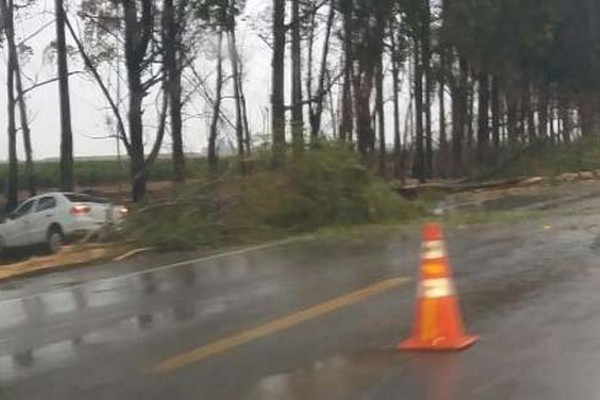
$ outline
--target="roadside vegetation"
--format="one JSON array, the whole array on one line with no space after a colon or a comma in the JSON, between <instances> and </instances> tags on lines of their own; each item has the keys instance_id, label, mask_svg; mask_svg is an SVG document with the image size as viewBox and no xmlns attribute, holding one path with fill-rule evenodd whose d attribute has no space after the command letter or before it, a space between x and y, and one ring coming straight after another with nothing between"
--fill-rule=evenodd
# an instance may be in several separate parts
<instances>
[{"instance_id":1,"label":"roadside vegetation","mask_svg":"<svg viewBox=\"0 0 600 400\"><path fill-rule=\"evenodd\" d=\"M223 246L279 238L287 235L313 231L325 227L403 221L422 216L426 213L426 203L419 201L408 201L392 190L388 184L376 176L365 167L358 155L343 144L333 144L322 142L318 148L297 157L283 168L275 170L263 167L266 155L258 155L253 164L254 170L252 174L242 176L235 173L227 173L219 177L195 182L191 185L184 185L173 198L165 202L140 206L132 216L125 230L126 237L138 244L173 249Z\"/></svg>"},{"instance_id":2,"label":"roadside vegetation","mask_svg":"<svg viewBox=\"0 0 600 400\"><path fill-rule=\"evenodd\" d=\"M541 142L525 151L504 167L499 169L497 176L502 177L530 177L539 176L554 179L565 173L574 173L582 171L594 172L600 170L600 139L596 137L590 137L586 138L582 138L573 142L559 146L554 145L548 142Z\"/></svg>"}]
</instances>

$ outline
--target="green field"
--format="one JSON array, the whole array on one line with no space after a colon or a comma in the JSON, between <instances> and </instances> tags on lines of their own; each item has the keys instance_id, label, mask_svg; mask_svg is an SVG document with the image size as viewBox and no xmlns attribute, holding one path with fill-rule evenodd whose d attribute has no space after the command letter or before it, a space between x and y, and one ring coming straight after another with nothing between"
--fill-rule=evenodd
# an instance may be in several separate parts
<instances>
[{"instance_id":1,"label":"green field","mask_svg":"<svg viewBox=\"0 0 600 400\"><path fill-rule=\"evenodd\" d=\"M89 187L129 182L129 163L126 159L122 161L114 160L87 160L75 160L75 176L77 187ZM40 161L35 163L35 178L37 187L46 189L60 187L59 161ZM171 180L173 176L172 161L168 159L158 159L149 171L149 181L162 181ZM208 167L206 158L192 158L187 160L187 171L188 177L193 178L204 176L207 172ZM0 166L0 182L5 182L9 166L3 162ZM21 189L25 188L24 164L19 165L19 185Z\"/></svg>"}]
</instances>

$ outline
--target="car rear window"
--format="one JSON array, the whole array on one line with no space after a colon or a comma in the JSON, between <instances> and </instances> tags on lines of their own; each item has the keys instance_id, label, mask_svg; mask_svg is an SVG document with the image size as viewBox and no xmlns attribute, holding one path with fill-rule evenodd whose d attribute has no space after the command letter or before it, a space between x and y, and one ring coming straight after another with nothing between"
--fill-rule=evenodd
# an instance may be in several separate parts
<instances>
[{"instance_id":1,"label":"car rear window","mask_svg":"<svg viewBox=\"0 0 600 400\"><path fill-rule=\"evenodd\" d=\"M70 194L64 194L64 195L70 202L77 203L92 203L107 204L110 202L107 200L102 198L81 194L72 193Z\"/></svg>"}]
</instances>

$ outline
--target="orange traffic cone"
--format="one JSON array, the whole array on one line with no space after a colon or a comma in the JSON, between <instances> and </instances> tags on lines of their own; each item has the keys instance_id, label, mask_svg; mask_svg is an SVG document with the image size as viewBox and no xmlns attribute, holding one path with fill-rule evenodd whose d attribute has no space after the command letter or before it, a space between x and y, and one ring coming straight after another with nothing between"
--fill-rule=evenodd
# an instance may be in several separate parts
<instances>
[{"instance_id":1,"label":"orange traffic cone","mask_svg":"<svg viewBox=\"0 0 600 400\"><path fill-rule=\"evenodd\" d=\"M435 222L424 226L423 231L423 243L420 272L417 294L416 314L414 321L412 337L398 344L398 350L421 351L445 351L462 350L475 343L478 338L464 334L463 325L452 277L452 273L446 253L441 226Z\"/></svg>"}]
</instances>

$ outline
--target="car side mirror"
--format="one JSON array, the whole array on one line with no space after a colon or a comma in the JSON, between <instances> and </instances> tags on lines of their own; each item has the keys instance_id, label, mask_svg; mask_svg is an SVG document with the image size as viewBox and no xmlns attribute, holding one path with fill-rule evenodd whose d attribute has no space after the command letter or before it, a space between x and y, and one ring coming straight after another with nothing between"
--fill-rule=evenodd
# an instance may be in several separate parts
<instances>
[{"instance_id":1,"label":"car side mirror","mask_svg":"<svg viewBox=\"0 0 600 400\"><path fill-rule=\"evenodd\" d=\"M13 212L8 215L6 219L9 220L14 220L18 218L18 214L17 214Z\"/></svg>"}]
</instances>

